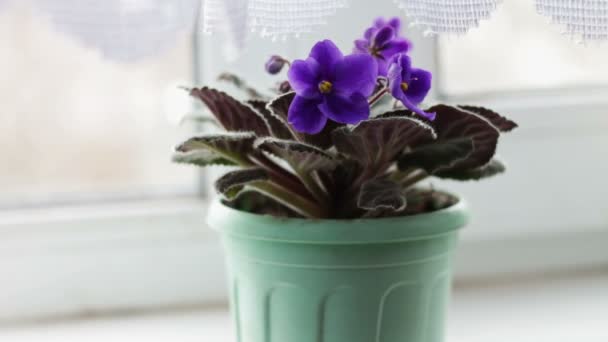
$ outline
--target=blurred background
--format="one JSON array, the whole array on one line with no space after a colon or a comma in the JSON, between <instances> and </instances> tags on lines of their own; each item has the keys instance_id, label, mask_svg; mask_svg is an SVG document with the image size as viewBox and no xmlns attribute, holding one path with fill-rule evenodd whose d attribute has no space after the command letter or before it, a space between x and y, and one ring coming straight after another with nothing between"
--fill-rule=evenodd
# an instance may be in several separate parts
<instances>
[{"instance_id":1,"label":"blurred background","mask_svg":"<svg viewBox=\"0 0 608 342\"><path fill-rule=\"evenodd\" d=\"M170 163L171 147L198 129L193 124L179 124L185 114L202 112L178 86L208 84L236 91L217 81L217 74L228 70L242 76L249 84L265 89L286 77L265 75L262 65L272 53L293 59L306 56L314 41L330 37L346 52L376 16L406 16L391 2L352 1L315 32L281 42L252 37L241 52L226 55L224 35L202 35L194 13L175 9L190 8L197 0L168 2L153 0L139 0L117 14L112 1L0 0L0 269L0 341L233 341L226 300L222 253L216 237L203 222L214 174ZM508 0L490 18L464 36L427 37L413 27L405 31L414 43L413 58L416 65L434 71L434 90L428 103L441 102L485 105L517 121L521 127L500 142L499 153L508 166L507 174L479 183L433 182L433 186L449 189L463 195L474 213L473 223L463 231L456 264L454 301L451 309L448 342L575 341L608 341L608 137L608 43L578 44L560 33L563 29L537 14L531 0Z\"/></svg>"}]
</instances>

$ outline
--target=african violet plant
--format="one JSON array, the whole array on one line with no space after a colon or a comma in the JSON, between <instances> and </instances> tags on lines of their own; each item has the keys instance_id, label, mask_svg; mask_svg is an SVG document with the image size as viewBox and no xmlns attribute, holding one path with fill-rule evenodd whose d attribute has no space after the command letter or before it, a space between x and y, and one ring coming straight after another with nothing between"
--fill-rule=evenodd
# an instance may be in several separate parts
<instances>
[{"instance_id":1,"label":"african violet plant","mask_svg":"<svg viewBox=\"0 0 608 342\"><path fill-rule=\"evenodd\" d=\"M504 171L503 163L493 158L500 133L514 129L518 125L488 109L475 106L454 106L439 104L424 110L419 107L431 88L431 72L412 67L409 41L400 35L400 21L396 18L386 21L380 18L357 40L352 54L345 56L331 40L324 40L313 46L307 58L290 62L281 56L272 56L264 66L270 74L278 74L284 66L288 66L288 80L279 84L276 97L270 98L244 85L238 77L224 73L222 77L246 89L250 99L243 103L221 91L206 87L190 89L190 94L203 102L227 133L202 135L191 138L176 147L174 161L202 166L225 165L238 167L217 180L215 186L226 202L240 209L276 215L313 218L348 218L408 215L439 209L453 203L454 199L449 195L416 187L419 182L430 177L460 180L477 180L495 175Z\"/></svg>"}]
</instances>

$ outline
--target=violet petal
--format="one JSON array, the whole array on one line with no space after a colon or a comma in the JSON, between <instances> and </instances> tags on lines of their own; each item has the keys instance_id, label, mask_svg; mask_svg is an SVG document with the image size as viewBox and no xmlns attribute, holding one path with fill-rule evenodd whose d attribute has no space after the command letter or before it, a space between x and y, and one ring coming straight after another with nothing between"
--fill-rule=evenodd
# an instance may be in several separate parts
<instances>
[{"instance_id":1,"label":"violet petal","mask_svg":"<svg viewBox=\"0 0 608 342\"><path fill-rule=\"evenodd\" d=\"M365 39L358 39L354 41L354 46L355 46L353 50L354 53L368 53L369 51L369 41Z\"/></svg>"},{"instance_id":2,"label":"violet petal","mask_svg":"<svg viewBox=\"0 0 608 342\"><path fill-rule=\"evenodd\" d=\"M405 39L401 38L396 38L391 41L387 43L384 47L381 52L382 56L387 60L399 53L405 53L411 49L411 43Z\"/></svg>"},{"instance_id":3,"label":"violet petal","mask_svg":"<svg viewBox=\"0 0 608 342\"><path fill-rule=\"evenodd\" d=\"M326 79L331 79L332 77L334 65L343 58L343 54L333 42L329 40L324 40L315 44L312 49L309 56L317 61L320 67L320 72L322 77Z\"/></svg>"},{"instance_id":4,"label":"violet petal","mask_svg":"<svg viewBox=\"0 0 608 342\"><path fill-rule=\"evenodd\" d=\"M349 96L355 92L360 93L364 96L371 95L376 85L377 71L376 61L369 54L353 54L345 57L343 60L336 64L335 77L333 85L333 89L340 94L344 96Z\"/></svg>"},{"instance_id":5,"label":"violet petal","mask_svg":"<svg viewBox=\"0 0 608 342\"><path fill-rule=\"evenodd\" d=\"M374 21L373 23L374 27L379 28L383 27L384 26L387 24L386 20L382 17L377 17Z\"/></svg>"},{"instance_id":6,"label":"violet petal","mask_svg":"<svg viewBox=\"0 0 608 342\"><path fill-rule=\"evenodd\" d=\"M401 73L402 81L403 82L409 82L411 73L411 58L408 56L404 54L400 54L396 57L395 61L402 69Z\"/></svg>"},{"instance_id":7,"label":"violet petal","mask_svg":"<svg viewBox=\"0 0 608 342\"><path fill-rule=\"evenodd\" d=\"M371 28L366 29L364 33L364 38L368 40L372 40L371 39L378 29L379 28L373 27L369 27Z\"/></svg>"},{"instance_id":8,"label":"violet petal","mask_svg":"<svg viewBox=\"0 0 608 342\"><path fill-rule=\"evenodd\" d=\"M318 64L313 58L308 60L295 60L292 64L288 72L288 78L291 86L295 91L297 95L308 98L317 98L321 96L318 90L319 74L318 76L319 70Z\"/></svg>"},{"instance_id":9,"label":"violet petal","mask_svg":"<svg viewBox=\"0 0 608 342\"><path fill-rule=\"evenodd\" d=\"M400 31L401 27L401 22L400 18L396 17L392 17L388 22L388 26L389 25L394 28L394 29L397 35Z\"/></svg>"},{"instance_id":10,"label":"violet petal","mask_svg":"<svg viewBox=\"0 0 608 342\"><path fill-rule=\"evenodd\" d=\"M392 41L395 36L395 32L393 28L390 26L385 26L378 30L373 38L373 41L372 46L376 47L377 48L383 49L385 45Z\"/></svg>"},{"instance_id":11,"label":"violet petal","mask_svg":"<svg viewBox=\"0 0 608 342\"><path fill-rule=\"evenodd\" d=\"M366 97L359 93L355 93L347 97L341 96L337 94L326 95L323 103L318 108L328 117L334 121L347 124L356 124L368 118L370 114L370 108Z\"/></svg>"},{"instance_id":12,"label":"violet petal","mask_svg":"<svg viewBox=\"0 0 608 342\"><path fill-rule=\"evenodd\" d=\"M288 121L297 131L310 134L315 134L321 131L324 127L327 121L327 118L319 109L320 100L314 99L307 99L300 96L296 96L289 107L288 114Z\"/></svg>"},{"instance_id":13,"label":"violet petal","mask_svg":"<svg viewBox=\"0 0 608 342\"><path fill-rule=\"evenodd\" d=\"M401 84L403 80L402 77L402 66L398 63L394 62L391 63L387 74L389 90L394 97L398 99L402 93Z\"/></svg>"},{"instance_id":14,"label":"violet petal","mask_svg":"<svg viewBox=\"0 0 608 342\"><path fill-rule=\"evenodd\" d=\"M430 120L434 120L436 115L436 113L430 113L426 112L419 108L414 104L410 101L404 92L399 92L396 96L393 92L393 94L406 108L415 113Z\"/></svg>"},{"instance_id":15,"label":"violet petal","mask_svg":"<svg viewBox=\"0 0 608 342\"><path fill-rule=\"evenodd\" d=\"M387 76L387 74L389 63L383 58L375 58L377 65L377 72L379 76Z\"/></svg>"},{"instance_id":16,"label":"violet petal","mask_svg":"<svg viewBox=\"0 0 608 342\"><path fill-rule=\"evenodd\" d=\"M427 95L431 88L432 74L428 71L421 69L412 69L410 82L409 82L407 91L405 92L408 98L413 104L417 105L422 102Z\"/></svg>"}]
</instances>

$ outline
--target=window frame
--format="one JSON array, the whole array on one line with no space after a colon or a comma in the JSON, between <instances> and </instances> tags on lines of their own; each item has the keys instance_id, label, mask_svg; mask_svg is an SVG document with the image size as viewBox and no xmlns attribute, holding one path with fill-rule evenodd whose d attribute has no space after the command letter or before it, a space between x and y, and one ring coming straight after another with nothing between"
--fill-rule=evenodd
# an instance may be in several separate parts
<instances>
[{"instance_id":1,"label":"window frame","mask_svg":"<svg viewBox=\"0 0 608 342\"><path fill-rule=\"evenodd\" d=\"M219 239L206 225L204 220L206 207L212 197L209 190L210 173L201 171L197 197L101 203L57 208L36 208L0 211L0 253L6 255L0 263L1 279L14 279L3 283L0 293L0 320L31 320L43 317L66 317L126 311L132 312L171 307L187 307L211 305L225 302L225 271ZM490 236L464 235L456 259L456 281L469 281L542 271L551 272L576 267L593 267L608 263L605 244L608 239L606 226L589 226L574 232L545 231L531 236L519 234L504 236ZM523 98L514 96L509 99L483 98L484 104L506 105L515 119L526 118L525 124L546 132L566 128L565 114L558 120L549 122L542 117L551 114L558 108L567 113L574 108L580 109L579 101L584 101L586 108L598 111L608 102L598 94L595 99L561 98L557 103L542 97ZM419 66L438 73L437 40L415 31L411 36L416 48L412 54ZM475 102L474 98L461 99L450 98L434 87L430 101ZM204 60L205 42L195 35L195 61ZM194 81L199 85L210 79L201 64L197 63ZM303 48L291 41L287 45L294 55L300 55ZM514 250L531 257L525 261L510 258ZM595 123L578 122L582 132L594 129ZM537 115L532 118L525 116L531 107ZM572 246L584 246L585 253L580 253Z\"/></svg>"}]
</instances>

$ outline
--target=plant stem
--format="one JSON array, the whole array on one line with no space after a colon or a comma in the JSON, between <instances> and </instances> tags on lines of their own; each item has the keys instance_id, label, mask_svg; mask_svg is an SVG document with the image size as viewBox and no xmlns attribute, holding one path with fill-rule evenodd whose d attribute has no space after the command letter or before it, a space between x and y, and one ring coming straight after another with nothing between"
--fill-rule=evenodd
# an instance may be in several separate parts
<instances>
[{"instance_id":1,"label":"plant stem","mask_svg":"<svg viewBox=\"0 0 608 342\"><path fill-rule=\"evenodd\" d=\"M397 170L391 173L389 177L392 180L400 184L402 183L418 169L415 168L407 168L409 169L401 170Z\"/></svg>"},{"instance_id":2,"label":"plant stem","mask_svg":"<svg viewBox=\"0 0 608 342\"><path fill-rule=\"evenodd\" d=\"M428 174L424 171L420 170L418 173L404 179L400 182L401 184L404 188L408 188L425 179L431 175Z\"/></svg>"},{"instance_id":3,"label":"plant stem","mask_svg":"<svg viewBox=\"0 0 608 342\"><path fill-rule=\"evenodd\" d=\"M292 64L291 61L288 60L288 59L281 57L281 60L285 63L287 64L288 68L290 68Z\"/></svg>"},{"instance_id":4,"label":"plant stem","mask_svg":"<svg viewBox=\"0 0 608 342\"><path fill-rule=\"evenodd\" d=\"M291 209L307 218L322 218L327 216L327 214L322 207L311 201L272 182L256 182L249 185L249 186L259 192L279 202L285 206Z\"/></svg>"},{"instance_id":5,"label":"plant stem","mask_svg":"<svg viewBox=\"0 0 608 342\"><path fill-rule=\"evenodd\" d=\"M372 105L379 100L388 92L388 88L386 86L379 91L368 101L370 106Z\"/></svg>"},{"instance_id":6,"label":"plant stem","mask_svg":"<svg viewBox=\"0 0 608 342\"><path fill-rule=\"evenodd\" d=\"M326 207L329 201L328 195L325 190L324 191L319 183L315 178L314 170L313 172L307 173L299 172L298 175L300 179L304 185L317 201L322 205Z\"/></svg>"},{"instance_id":7,"label":"plant stem","mask_svg":"<svg viewBox=\"0 0 608 342\"><path fill-rule=\"evenodd\" d=\"M314 197L301 181L300 179L272 161L263 154L261 153L251 158L255 164L265 169L270 175L272 180L276 183L307 199L314 200Z\"/></svg>"}]
</instances>

